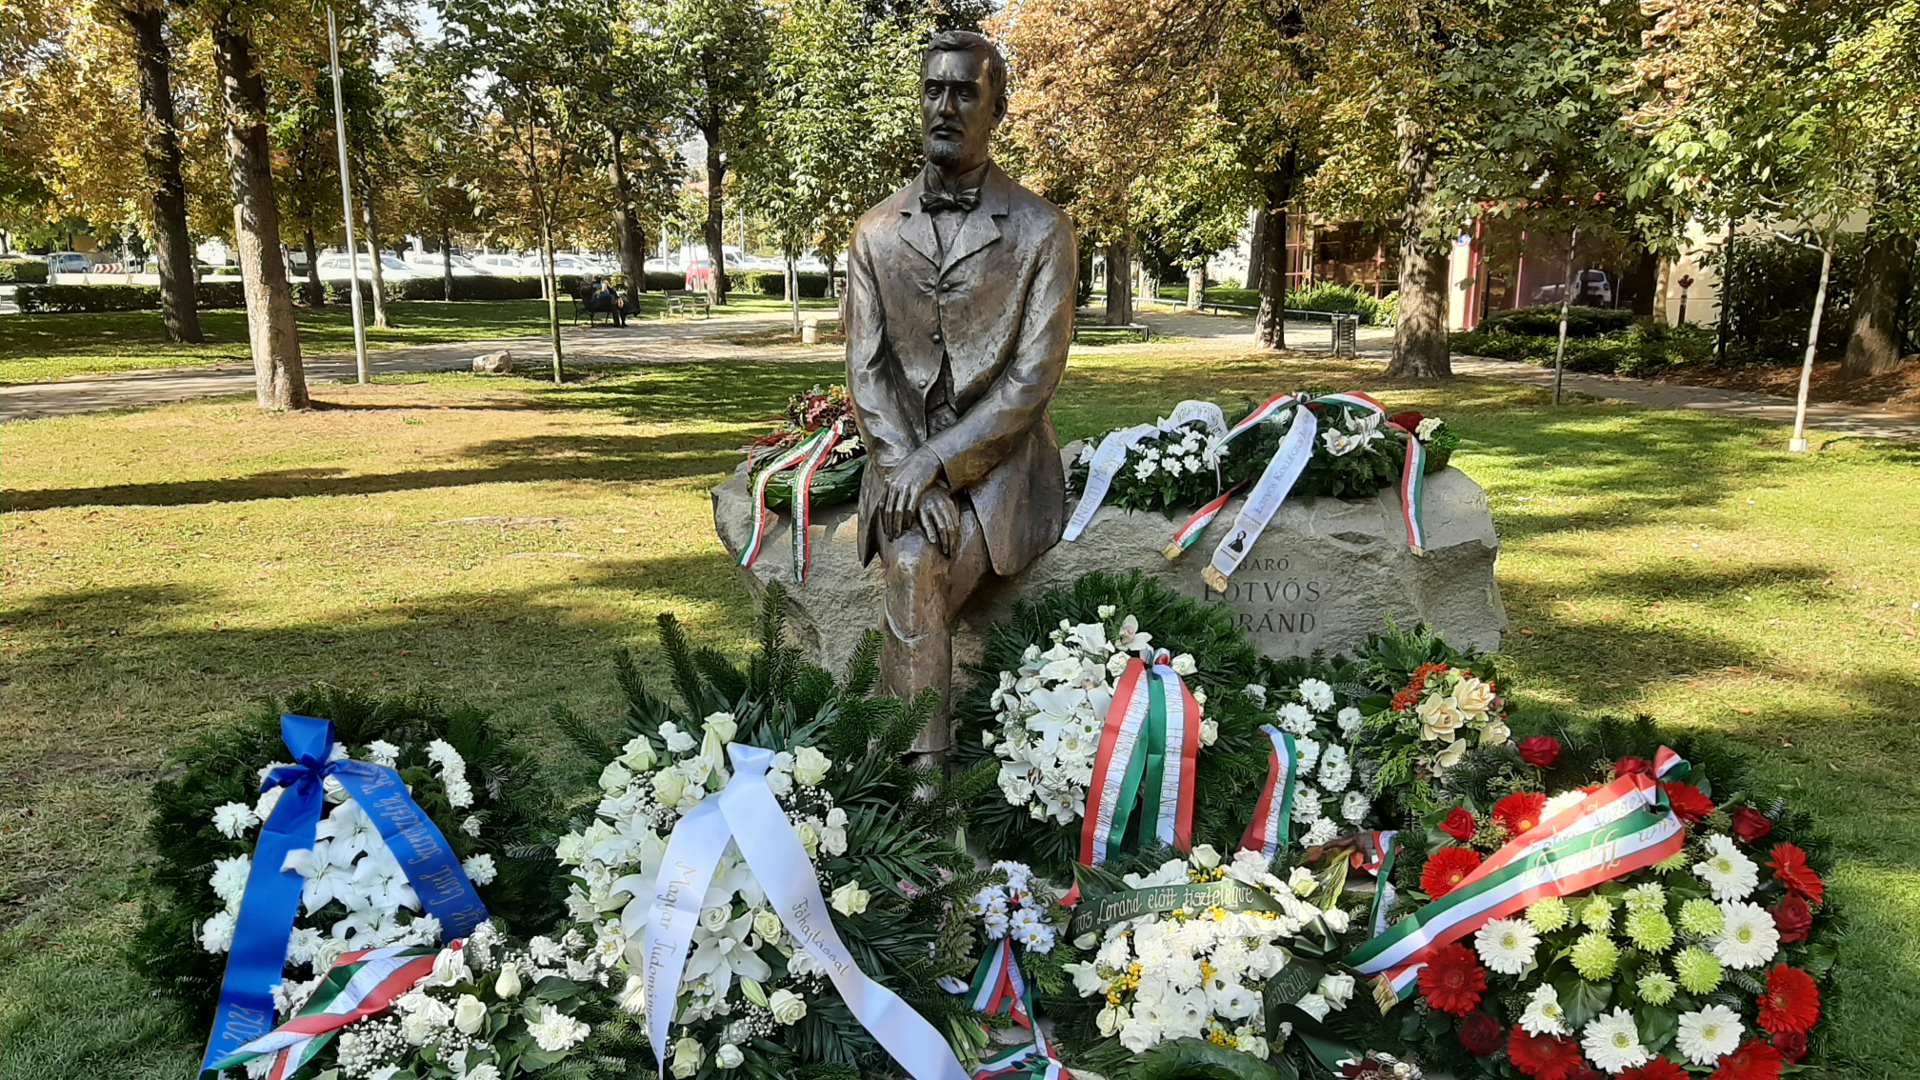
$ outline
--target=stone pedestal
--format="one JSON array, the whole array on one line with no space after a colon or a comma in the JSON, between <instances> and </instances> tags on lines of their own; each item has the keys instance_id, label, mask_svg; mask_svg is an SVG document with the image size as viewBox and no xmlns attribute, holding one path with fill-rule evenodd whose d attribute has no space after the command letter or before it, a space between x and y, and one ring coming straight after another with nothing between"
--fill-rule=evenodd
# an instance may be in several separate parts
<instances>
[{"instance_id":1,"label":"stone pedestal","mask_svg":"<svg viewBox=\"0 0 1920 1080\"><path fill-rule=\"evenodd\" d=\"M959 615L954 637L957 666L979 656L981 630L1007 616L1016 600L1069 584L1091 571L1141 571L1186 594L1227 605L1258 648L1276 657L1353 651L1391 619L1405 628L1424 621L1461 649L1496 650L1507 622L1494 577L1499 545L1484 491L1461 471L1449 468L1427 478L1424 521L1429 547L1418 557L1407 546L1396 493L1389 488L1366 500L1288 499L1221 594L1206 587L1200 573L1243 501L1230 502L1206 535L1180 558L1169 561L1162 553L1181 521L1104 506L1078 541L1056 545L1016 578L990 580ZM884 588L881 566L858 564L855 503L815 511L812 564L806 585L792 583L790 516L781 513L746 581L757 598L770 580L786 583L790 632L813 661L839 675L865 632L880 625ZM743 469L712 492L717 535L736 557L751 528L751 496Z\"/></svg>"}]
</instances>

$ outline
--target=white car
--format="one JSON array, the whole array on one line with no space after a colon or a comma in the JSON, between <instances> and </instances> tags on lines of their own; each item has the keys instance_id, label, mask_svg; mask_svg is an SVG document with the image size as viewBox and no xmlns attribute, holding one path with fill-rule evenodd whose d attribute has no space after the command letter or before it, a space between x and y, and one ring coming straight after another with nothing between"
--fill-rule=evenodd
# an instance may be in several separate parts
<instances>
[{"instance_id":1,"label":"white car","mask_svg":"<svg viewBox=\"0 0 1920 1080\"><path fill-rule=\"evenodd\" d=\"M321 256L317 262L318 275L322 281L347 281L353 276L346 253L334 253ZM397 257L383 252L380 261L383 279L389 281L398 281L430 276L410 268ZM361 253L357 258L359 277L370 282L372 275L372 264L370 256Z\"/></svg>"},{"instance_id":2,"label":"white car","mask_svg":"<svg viewBox=\"0 0 1920 1080\"><path fill-rule=\"evenodd\" d=\"M471 256L470 260L476 269L488 273L515 276L536 275L539 271L537 257L525 259L509 254L494 253Z\"/></svg>"},{"instance_id":3,"label":"white car","mask_svg":"<svg viewBox=\"0 0 1920 1080\"><path fill-rule=\"evenodd\" d=\"M446 261L442 253L408 252L404 259L409 268L422 275L438 277L443 275ZM454 277L492 276L493 271L479 268L467 258L456 254L452 258L452 272Z\"/></svg>"}]
</instances>

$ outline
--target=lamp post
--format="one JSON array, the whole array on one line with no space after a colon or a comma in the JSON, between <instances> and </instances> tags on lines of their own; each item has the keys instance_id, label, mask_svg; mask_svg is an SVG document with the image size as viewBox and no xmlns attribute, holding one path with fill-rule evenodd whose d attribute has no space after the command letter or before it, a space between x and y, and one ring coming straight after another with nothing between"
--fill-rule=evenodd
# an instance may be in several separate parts
<instances>
[{"instance_id":1,"label":"lamp post","mask_svg":"<svg viewBox=\"0 0 1920 1080\"><path fill-rule=\"evenodd\" d=\"M370 381L365 332L360 294L349 164L344 117L342 87L334 11L330 4L327 11L331 71L336 119L336 133L350 280L350 303L354 335L358 383L364 385Z\"/></svg>"},{"instance_id":2,"label":"lamp post","mask_svg":"<svg viewBox=\"0 0 1920 1080\"><path fill-rule=\"evenodd\" d=\"M1675 323L1683 325L1687 322L1687 311L1688 291L1694 279L1689 275L1683 275L1678 281L1681 291L1679 301L1678 315Z\"/></svg>"}]
</instances>

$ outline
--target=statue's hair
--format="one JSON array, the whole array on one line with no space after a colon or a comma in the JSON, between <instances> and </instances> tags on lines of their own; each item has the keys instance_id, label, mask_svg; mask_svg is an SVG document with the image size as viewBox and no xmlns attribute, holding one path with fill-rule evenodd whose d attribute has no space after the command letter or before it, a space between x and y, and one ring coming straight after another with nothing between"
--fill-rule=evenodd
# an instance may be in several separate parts
<instances>
[{"instance_id":1,"label":"statue's hair","mask_svg":"<svg viewBox=\"0 0 1920 1080\"><path fill-rule=\"evenodd\" d=\"M1008 66L999 49L985 36L975 32L956 30L943 30L935 33L930 39L923 61L938 52L974 52L984 57L987 67L987 78L993 96L997 97L1005 93L1008 81Z\"/></svg>"}]
</instances>

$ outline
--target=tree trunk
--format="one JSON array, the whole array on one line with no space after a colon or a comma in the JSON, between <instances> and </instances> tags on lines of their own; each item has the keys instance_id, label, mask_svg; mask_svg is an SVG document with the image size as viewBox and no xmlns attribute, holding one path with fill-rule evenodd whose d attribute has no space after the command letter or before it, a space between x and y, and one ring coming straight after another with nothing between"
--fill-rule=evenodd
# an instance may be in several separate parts
<instances>
[{"instance_id":1,"label":"tree trunk","mask_svg":"<svg viewBox=\"0 0 1920 1080\"><path fill-rule=\"evenodd\" d=\"M644 242L637 232L629 184L622 157L621 130L609 127L611 150L608 171L614 194L614 217L620 263L626 282L629 302L637 312L639 300L637 295L644 284Z\"/></svg>"},{"instance_id":2,"label":"tree trunk","mask_svg":"<svg viewBox=\"0 0 1920 1080\"><path fill-rule=\"evenodd\" d=\"M708 181L707 214L703 229L710 265L708 284L709 297L714 304L725 304L729 286L724 261L723 206L723 185L726 168L719 147L720 130L717 124L703 130L706 142L706 168Z\"/></svg>"},{"instance_id":3,"label":"tree trunk","mask_svg":"<svg viewBox=\"0 0 1920 1080\"><path fill-rule=\"evenodd\" d=\"M454 271L452 260L450 225L443 221L440 235L441 251L443 258L443 298L451 303L454 298Z\"/></svg>"},{"instance_id":4,"label":"tree trunk","mask_svg":"<svg viewBox=\"0 0 1920 1080\"><path fill-rule=\"evenodd\" d=\"M638 224L637 215L632 224L635 272L631 286L635 294L632 298L634 302L634 314L638 314L638 294L648 292L645 265L647 254L647 243L644 228Z\"/></svg>"},{"instance_id":5,"label":"tree trunk","mask_svg":"<svg viewBox=\"0 0 1920 1080\"><path fill-rule=\"evenodd\" d=\"M1871 233L1864 254L1861 281L1852 303L1852 325L1841 370L1842 379L1863 378L1894 371L1902 365L1903 328L1900 322L1912 281L1915 252L1915 237L1896 233L1877 235Z\"/></svg>"},{"instance_id":6,"label":"tree trunk","mask_svg":"<svg viewBox=\"0 0 1920 1080\"><path fill-rule=\"evenodd\" d=\"M324 286L319 276L317 266L317 246L315 234L312 228L306 228L304 232L304 249L307 259L307 290L311 307L323 307L325 303L325 295Z\"/></svg>"},{"instance_id":7,"label":"tree trunk","mask_svg":"<svg viewBox=\"0 0 1920 1080\"><path fill-rule=\"evenodd\" d=\"M247 30L224 22L213 34L214 57L222 88L225 117L225 144L234 203L234 215L259 407L267 409L305 409L309 400L284 260L280 258L280 220L271 171L271 150L266 123L266 93Z\"/></svg>"},{"instance_id":8,"label":"tree trunk","mask_svg":"<svg viewBox=\"0 0 1920 1080\"><path fill-rule=\"evenodd\" d=\"M1429 234L1436 212L1437 171L1432 140L1414 119L1402 116L1397 126L1400 144L1400 172L1406 186L1398 280L1399 298L1393 357L1385 373L1389 377L1451 377L1447 321L1450 251L1446 238Z\"/></svg>"},{"instance_id":9,"label":"tree trunk","mask_svg":"<svg viewBox=\"0 0 1920 1080\"><path fill-rule=\"evenodd\" d=\"M1108 241L1106 252L1106 273L1107 283L1104 316L1105 323L1114 327L1133 323L1132 284L1132 250L1129 237L1122 236Z\"/></svg>"},{"instance_id":10,"label":"tree trunk","mask_svg":"<svg viewBox=\"0 0 1920 1080\"><path fill-rule=\"evenodd\" d=\"M563 381L563 356L557 304L558 284L554 260L554 245L552 237L550 215L543 207L540 217L541 249L549 310L549 324L551 344L551 362L553 383L559 386Z\"/></svg>"},{"instance_id":11,"label":"tree trunk","mask_svg":"<svg viewBox=\"0 0 1920 1080\"><path fill-rule=\"evenodd\" d=\"M1579 233L1577 228L1571 231L1567 254L1567 266L1558 326L1558 335L1555 355L1553 405L1561 405L1565 350L1568 335L1570 311L1577 278L1577 256Z\"/></svg>"},{"instance_id":12,"label":"tree trunk","mask_svg":"<svg viewBox=\"0 0 1920 1080\"><path fill-rule=\"evenodd\" d=\"M1244 284L1247 289L1259 289L1263 279L1265 251L1265 237L1268 229L1266 207L1260 206L1254 209L1247 276Z\"/></svg>"},{"instance_id":13,"label":"tree trunk","mask_svg":"<svg viewBox=\"0 0 1920 1080\"><path fill-rule=\"evenodd\" d=\"M792 317L792 331L797 337L801 332L801 326L796 256L794 252L790 251L786 253L785 267L786 279L785 285L790 305Z\"/></svg>"},{"instance_id":14,"label":"tree trunk","mask_svg":"<svg viewBox=\"0 0 1920 1080\"><path fill-rule=\"evenodd\" d=\"M384 278L380 252L380 244L372 186L369 181L364 188L361 203L371 259L372 300L375 327L383 329L390 328L384 305ZM363 163L362 176L367 175Z\"/></svg>"},{"instance_id":15,"label":"tree trunk","mask_svg":"<svg viewBox=\"0 0 1920 1080\"><path fill-rule=\"evenodd\" d=\"M1797 397L1795 423L1789 449L1793 452L1805 452L1810 448L1806 436L1806 417L1813 371L1819 343L1819 333L1824 313L1831 273L1832 253L1835 242L1835 233L1831 229L1822 242L1822 258Z\"/></svg>"},{"instance_id":16,"label":"tree trunk","mask_svg":"<svg viewBox=\"0 0 1920 1080\"><path fill-rule=\"evenodd\" d=\"M1188 297L1185 305L1188 310L1198 310L1203 302L1206 277L1206 263L1203 261L1188 268Z\"/></svg>"},{"instance_id":17,"label":"tree trunk","mask_svg":"<svg viewBox=\"0 0 1920 1080\"><path fill-rule=\"evenodd\" d=\"M192 246L189 238L181 152L170 85L170 53L165 37L165 9L157 4L151 7L128 6L121 9L134 37L143 119L143 156L150 192L153 246L159 268L162 311L169 339L178 343L197 343L204 340L198 317Z\"/></svg>"}]
</instances>

